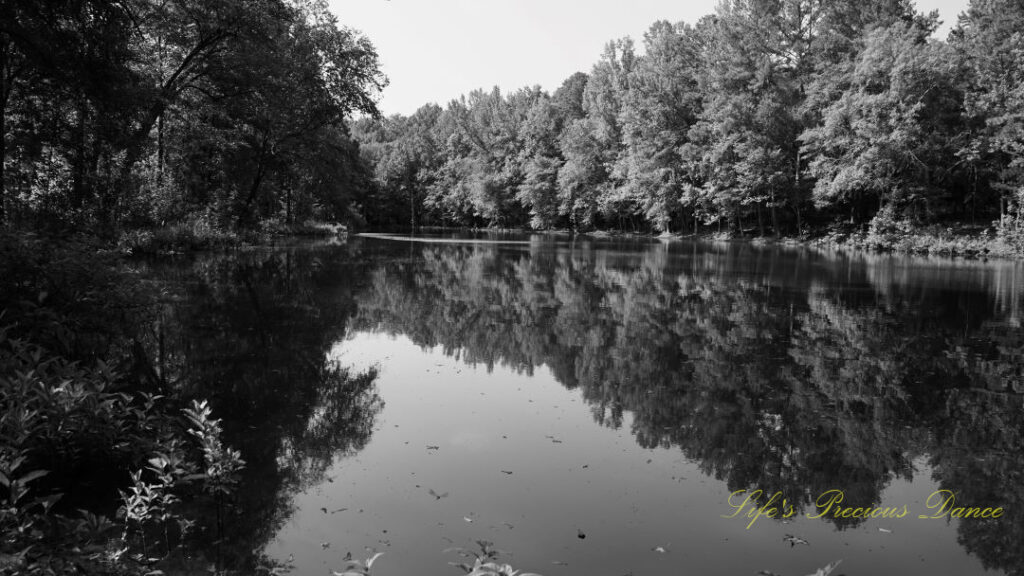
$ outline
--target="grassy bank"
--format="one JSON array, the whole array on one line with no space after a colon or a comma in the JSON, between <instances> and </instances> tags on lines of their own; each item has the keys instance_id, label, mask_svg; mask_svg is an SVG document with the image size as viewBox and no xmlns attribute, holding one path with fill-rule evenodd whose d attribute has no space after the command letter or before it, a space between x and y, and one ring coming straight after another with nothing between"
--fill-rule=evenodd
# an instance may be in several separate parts
<instances>
[{"instance_id":1,"label":"grassy bank","mask_svg":"<svg viewBox=\"0 0 1024 576\"><path fill-rule=\"evenodd\" d=\"M290 224L274 220L264 220L253 229L225 229L210 224L208 220L201 218L192 218L181 222L153 229L137 229L122 233L117 244L118 249L124 253L139 255L178 254L206 250L238 247L248 245L266 245L287 237L302 237L321 238L342 237L347 234L347 228L342 225L311 221Z\"/></svg>"},{"instance_id":2,"label":"grassy bank","mask_svg":"<svg viewBox=\"0 0 1024 576\"><path fill-rule=\"evenodd\" d=\"M1004 222L986 226L960 224L919 226L904 222L883 223L875 221L864 227L837 225L816 228L800 236L760 236L748 231L742 234L734 232L718 232L691 234L661 234L656 237L664 239L695 239L715 241L747 241L757 244L775 244L821 246L863 251L950 256L973 258L1024 258L1024 224L1007 218ZM593 231L585 235L597 238L620 237L650 237L654 235L615 231Z\"/></svg>"},{"instance_id":3,"label":"grassy bank","mask_svg":"<svg viewBox=\"0 0 1024 576\"><path fill-rule=\"evenodd\" d=\"M889 227L872 226L863 231L829 230L817 237L809 239L812 244L880 252L939 255L980 258L996 257L1003 258L1024 258L1024 234L1012 223L1002 226L991 226L987 227L966 225L944 226L937 225L922 227L902 223Z\"/></svg>"}]
</instances>

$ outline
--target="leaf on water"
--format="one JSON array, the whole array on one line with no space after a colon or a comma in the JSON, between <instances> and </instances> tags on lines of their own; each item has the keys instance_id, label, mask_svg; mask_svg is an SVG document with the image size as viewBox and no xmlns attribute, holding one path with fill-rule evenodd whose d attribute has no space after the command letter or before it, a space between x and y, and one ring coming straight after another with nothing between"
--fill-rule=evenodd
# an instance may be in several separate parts
<instances>
[{"instance_id":1,"label":"leaf on water","mask_svg":"<svg viewBox=\"0 0 1024 576\"><path fill-rule=\"evenodd\" d=\"M366 561L366 566L369 571L370 567L371 569L373 564L378 558L384 554L383 552L378 552Z\"/></svg>"},{"instance_id":2,"label":"leaf on water","mask_svg":"<svg viewBox=\"0 0 1024 576\"><path fill-rule=\"evenodd\" d=\"M784 542L790 543L791 547L793 547L798 544L809 545L809 542L799 537L790 534L786 534L784 538Z\"/></svg>"},{"instance_id":3,"label":"leaf on water","mask_svg":"<svg viewBox=\"0 0 1024 576\"><path fill-rule=\"evenodd\" d=\"M881 532L886 533L892 533L892 530L880 527L877 529Z\"/></svg>"},{"instance_id":4,"label":"leaf on water","mask_svg":"<svg viewBox=\"0 0 1024 576\"><path fill-rule=\"evenodd\" d=\"M824 567L819 569L815 572L807 576L829 576L838 566L843 560L838 560L832 563L831 563Z\"/></svg>"}]
</instances>

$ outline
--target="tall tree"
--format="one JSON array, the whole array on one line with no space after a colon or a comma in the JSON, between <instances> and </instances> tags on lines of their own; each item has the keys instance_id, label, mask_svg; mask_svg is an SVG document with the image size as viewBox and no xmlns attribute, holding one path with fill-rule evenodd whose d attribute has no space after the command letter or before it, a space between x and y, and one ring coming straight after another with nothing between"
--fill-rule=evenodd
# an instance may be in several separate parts
<instances>
[{"instance_id":1,"label":"tall tree","mask_svg":"<svg viewBox=\"0 0 1024 576\"><path fill-rule=\"evenodd\" d=\"M700 96L697 89L696 66L699 50L692 28L683 24L674 26L665 20L651 26L644 38L645 54L637 59L624 95L618 121L622 130L623 152L618 159L615 170L623 194L639 210L639 214L658 231L670 231L672 221L679 214L683 187L692 179L684 170L679 153L700 111Z\"/></svg>"},{"instance_id":2,"label":"tall tree","mask_svg":"<svg viewBox=\"0 0 1024 576\"><path fill-rule=\"evenodd\" d=\"M793 114L800 95L796 64L788 55L786 37L779 33L780 4L754 0L734 0L720 5L716 18L704 34L710 37L703 52L700 85L704 105L700 120L690 134L694 144L688 150L700 170L704 193L713 207L714 218L734 222L739 229L743 217L752 212L756 215L760 231L764 233L764 208L770 210L777 231L775 208L783 203L781 192L790 186L796 162L799 125Z\"/></svg>"},{"instance_id":3,"label":"tall tree","mask_svg":"<svg viewBox=\"0 0 1024 576\"><path fill-rule=\"evenodd\" d=\"M926 40L932 29L901 22L867 33L864 48L843 83L847 86L838 99L824 110L822 124L802 135L811 159L810 172L817 180L813 195L818 206L846 206L853 212L865 209L872 203L891 206L896 211L911 210L919 217L933 217L948 193L952 180L951 173L958 165L954 156L963 127L961 112L962 95L956 82L961 73L957 58L944 43Z\"/></svg>"},{"instance_id":4,"label":"tall tree","mask_svg":"<svg viewBox=\"0 0 1024 576\"><path fill-rule=\"evenodd\" d=\"M996 192L1000 213L1005 213L1009 202L1024 203L1024 67L1024 4L1010 0L973 0L951 35L951 43L964 60L970 73L965 102L967 112L971 120L971 136L960 154L973 169L971 205L977 202L975 187L985 188L989 180Z\"/></svg>"}]
</instances>

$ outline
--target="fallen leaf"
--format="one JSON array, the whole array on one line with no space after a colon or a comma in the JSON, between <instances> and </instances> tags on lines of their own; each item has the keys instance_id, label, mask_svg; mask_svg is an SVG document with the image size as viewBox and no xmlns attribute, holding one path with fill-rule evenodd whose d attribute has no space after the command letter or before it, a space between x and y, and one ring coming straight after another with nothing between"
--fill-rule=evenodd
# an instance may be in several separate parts
<instances>
[{"instance_id":1,"label":"fallen leaf","mask_svg":"<svg viewBox=\"0 0 1024 576\"><path fill-rule=\"evenodd\" d=\"M809 545L809 542L799 537L792 535L788 534L784 536L784 541L790 543L791 547L793 547L798 544Z\"/></svg>"},{"instance_id":2,"label":"fallen leaf","mask_svg":"<svg viewBox=\"0 0 1024 576\"><path fill-rule=\"evenodd\" d=\"M815 572L807 576L829 576L838 566L843 560L838 560L832 563L831 563L824 567L819 569Z\"/></svg>"}]
</instances>

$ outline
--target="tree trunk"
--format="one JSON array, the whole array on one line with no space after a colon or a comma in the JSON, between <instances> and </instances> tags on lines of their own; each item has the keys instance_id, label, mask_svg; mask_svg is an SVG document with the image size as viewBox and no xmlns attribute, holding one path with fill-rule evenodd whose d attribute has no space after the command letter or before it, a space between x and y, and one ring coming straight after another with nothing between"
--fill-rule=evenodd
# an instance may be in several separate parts
<instances>
[{"instance_id":1,"label":"tree trunk","mask_svg":"<svg viewBox=\"0 0 1024 576\"><path fill-rule=\"evenodd\" d=\"M5 205L6 196L5 183L6 139L6 108L11 87L8 83L8 53L7 40L0 34L0 225L4 224L6 218Z\"/></svg>"},{"instance_id":2,"label":"tree trunk","mask_svg":"<svg viewBox=\"0 0 1024 576\"><path fill-rule=\"evenodd\" d=\"M775 191L773 187L771 195L771 219L772 223L773 233L777 238L780 233L778 222L776 205L775 198Z\"/></svg>"},{"instance_id":3,"label":"tree trunk","mask_svg":"<svg viewBox=\"0 0 1024 576\"><path fill-rule=\"evenodd\" d=\"M412 232L414 232L416 227L416 216L415 197L415 193L413 188L409 186L410 206L410 227Z\"/></svg>"},{"instance_id":4,"label":"tree trunk","mask_svg":"<svg viewBox=\"0 0 1024 576\"><path fill-rule=\"evenodd\" d=\"M290 226L292 223L291 207L292 191L290 184L286 189L286 223Z\"/></svg>"},{"instance_id":5,"label":"tree trunk","mask_svg":"<svg viewBox=\"0 0 1024 576\"><path fill-rule=\"evenodd\" d=\"M157 156L157 184L158 188L162 186L163 182L164 162L165 147L164 142L164 115L162 112L157 121L157 141L158 145Z\"/></svg>"},{"instance_id":6,"label":"tree trunk","mask_svg":"<svg viewBox=\"0 0 1024 576\"><path fill-rule=\"evenodd\" d=\"M5 105L0 104L0 225L4 224L6 219L5 204L6 197L5 184L5 173L4 169L6 158L5 118L6 116ZM0 91L6 91L6 86L0 86ZM0 77L4 71L0 68ZM6 94L0 94L1 99Z\"/></svg>"},{"instance_id":7,"label":"tree trunk","mask_svg":"<svg viewBox=\"0 0 1024 576\"><path fill-rule=\"evenodd\" d=\"M86 172L86 137L88 114L87 106L84 96L79 95L77 114L78 124L75 131L72 182L72 206L79 209L87 205Z\"/></svg>"},{"instance_id":8,"label":"tree trunk","mask_svg":"<svg viewBox=\"0 0 1024 576\"><path fill-rule=\"evenodd\" d=\"M132 170L141 157L150 134L157 121L163 114L166 108L166 103L163 98L159 98L150 108L147 114L143 119L139 127L132 135L126 148L124 162L121 167L117 185L110 187L105 214L110 224L116 223L117 217L115 212L118 198L128 192Z\"/></svg>"},{"instance_id":9,"label":"tree trunk","mask_svg":"<svg viewBox=\"0 0 1024 576\"><path fill-rule=\"evenodd\" d=\"M248 195L242 214L239 215L239 224L241 224L248 221L253 211L252 206L257 198L260 187L265 174L265 169L262 160L259 165Z\"/></svg>"},{"instance_id":10,"label":"tree trunk","mask_svg":"<svg viewBox=\"0 0 1024 576\"><path fill-rule=\"evenodd\" d=\"M6 93L8 88L5 84L5 72L3 69L3 47L0 43L0 225L4 225L6 218L5 203L6 199L5 180L6 142Z\"/></svg>"},{"instance_id":11,"label":"tree trunk","mask_svg":"<svg viewBox=\"0 0 1024 576\"><path fill-rule=\"evenodd\" d=\"M8 218L6 203L7 194L5 165L7 152L6 141L6 113L8 104L14 91L17 69L14 65L12 54L13 45L5 33L0 32L0 225L4 224Z\"/></svg>"}]
</instances>

